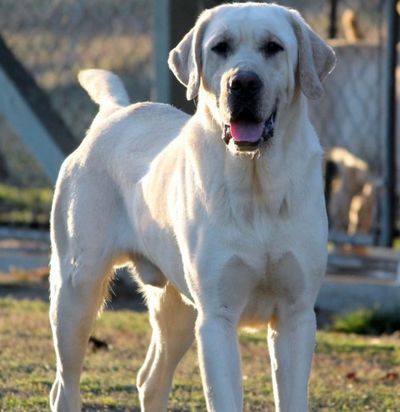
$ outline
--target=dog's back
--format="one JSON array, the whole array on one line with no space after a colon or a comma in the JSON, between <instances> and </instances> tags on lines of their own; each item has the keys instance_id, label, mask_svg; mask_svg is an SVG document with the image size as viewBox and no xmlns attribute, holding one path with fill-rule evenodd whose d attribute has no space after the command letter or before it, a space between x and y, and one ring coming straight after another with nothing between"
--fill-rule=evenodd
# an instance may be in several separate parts
<instances>
[{"instance_id":1,"label":"dog's back","mask_svg":"<svg viewBox=\"0 0 400 412\"><path fill-rule=\"evenodd\" d=\"M92 69L81 71L78 76L79 82L95 103L99 105L99 110L89 129L85 138L77 150L70 157L66 163L72 164L76 163L95 164L92 170L98 170L107 168L107 175L115 175L117 179L129 180L131 184L139 180L148 169L150 163L178 134L178 132L189 119L188 115L170 105L165 104L148 102L131 104L126 90L118 76L105 70Z\"/></svg>"}]
</instances>

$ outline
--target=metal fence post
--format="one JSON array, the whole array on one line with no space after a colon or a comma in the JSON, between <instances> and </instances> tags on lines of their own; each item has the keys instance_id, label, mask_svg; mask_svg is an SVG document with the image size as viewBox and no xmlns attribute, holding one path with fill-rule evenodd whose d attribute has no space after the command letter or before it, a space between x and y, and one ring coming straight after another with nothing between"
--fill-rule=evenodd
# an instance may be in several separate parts
<instances>
[{"instance_id":1,"label":"metal fence post","mask_svg":"<svg viewBox=\"0 0 400 412\"><path fill-rule=\"evenodd\" d=\"M387 0L387 52L386 75L386 102L385 107L386 111L383 156L383 170L384 182L381 203L381 224L380 243L382 246L391 247L394 240L396 211L395 212L396 190L396 90L396 75L397 55L396 46L399 24L396 6L397 0Z\"/></svg>"},{"instance_id":2,"label":"metal fence post","mask_svg":"<svg viewBox=\"0 0 400 412\"><path fill-rule=\"evenodd\" d=\"M167 61L170 44L170 31L169 8L169 0L153 0L154 14L154 27L153 31L154 45L154 51L155 77L154 81L155 85L155 100L169 104L171 95L170 90L170 76L168 70Z\"/></svg>"},{"instance_id":3,"label":"metal fence post","mask_svg":"<svg viewBox=\"0 0 400 412\"><path fill-rule=\"evenodd\" d=\"M329 26L328 37L332 39L337 37L337 12L338 4L339 0L330 0L330 22Z\"/></svg>"},{"instance_id":4,"label":"metal fence post","mask_svg":"<svg viewBox=\"0 0 400 412\"><path fill-rule=\"evenodd\" d=\"M185 88L174 78L167 65L167 61L169 50L176 46L193 25L199 12L199 4L198 0L186 1L188 0L154 0L155 25L154 29L155 47L156 81L156 100L170 103L175 106L188 112L193 112L195 108L193 102L187 102L185 95Z\"/></svg>"}]
</instances>

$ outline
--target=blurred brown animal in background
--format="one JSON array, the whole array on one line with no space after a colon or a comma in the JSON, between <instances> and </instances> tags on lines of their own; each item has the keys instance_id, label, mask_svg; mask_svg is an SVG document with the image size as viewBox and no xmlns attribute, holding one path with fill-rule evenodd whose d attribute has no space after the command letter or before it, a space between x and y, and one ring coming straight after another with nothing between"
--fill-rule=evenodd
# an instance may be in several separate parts
<instances>
[{"instance_id":1,"label":"blurred brown animal in background","mask_svg":"<svg viewBox=\"0 0 400 412\"><path fill-rule=\"evenodd\" d=\"M370 172L368 164L345 149L340 147L336 147L326 152L326 189L328 201L328 213L330 221L330 228L334 231L347 233L353 235L357 233L364 234L370 233L373 228L373 224L376 213L377 195L377 183Z\"/></svg>"},{"instance_id":2,"label":"blurred brown animal in background","mask_svg":"<svg viewBox=\"0 0 400 412\"><path fill-rule=\"evenodd\" d=\"M364 37L361 32L359 28L358 18L354 10L347 8L343 13L341 17L341 23L345 40L350 43L354 43L359 41L363 39Z\"/></svg>"}]
</instances>

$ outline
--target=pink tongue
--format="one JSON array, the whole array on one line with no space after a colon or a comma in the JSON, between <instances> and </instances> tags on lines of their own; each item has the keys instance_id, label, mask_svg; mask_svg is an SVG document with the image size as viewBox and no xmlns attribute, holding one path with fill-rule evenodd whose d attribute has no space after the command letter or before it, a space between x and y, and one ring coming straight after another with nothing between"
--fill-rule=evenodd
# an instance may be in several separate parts
<instances>
[{"instance_id":1,"label":"pink tongue","mask_svg":"<svg viewBox=\"0 0 400 412\"><path fill-rule=\"evenodd\" d=\"M230 125L230 133L234 141L244 142L242 141L252 142L256 142L261 139L264 128L264 123L258 123L236 122L232 122Z\"/></svg>"}]
</instances>

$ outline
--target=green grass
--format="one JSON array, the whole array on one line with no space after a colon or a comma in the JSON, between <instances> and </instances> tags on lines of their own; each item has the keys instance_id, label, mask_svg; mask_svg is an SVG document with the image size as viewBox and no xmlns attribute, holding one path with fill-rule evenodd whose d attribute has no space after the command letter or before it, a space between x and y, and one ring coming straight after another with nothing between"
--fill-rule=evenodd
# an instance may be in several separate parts
<instances>
[{"instance_id":1,"label":"green grass","mask_svg":"<svg viewBox=\"0 0 400 412\"><path fill-rule=\"evenodd\" d=\"M332 329L340 332L361 334L368 335L372 335L389 334L400 330L400 307L389 311L380 309L361 309L336 318L333 320Z\"/></svg>"},{"instance_id":2,"label":"green grass","mask_svg":"<svg viewBox=\"0 0 400 412\"><path fill-rule=\"evenodd\" d=\"M48 188L20 188L4 184L0 184L0 224L22 225L31 225L33 224L44 225L48 224L53 194L52 189Z\"/></svg>"},{"instance_id":3,"label":"green grass","mask_svg":"<svg viewBox=\"0 0 400 412\"><path fill-rule=\"evenodd\" d=\"M310 411L364 411L387 412L400 410L398 391L400 368L400 349L398 339L394 336L372 337L320 331L318 336L310 387ZM0 306L0 411L47 411L47 397L54 375L55 362L48 322L48 304L40 301L1 298ZM135 382L135 376L143 360L149 343L150 334L146 314L127 311L106 311L95 324L94 335L107 341L112 347L109 351L87 352L82 379L83 411L139 411L139 405ZM243 379L245 390L245 412L272 410L273 400L265 335L265 331L253 333L242 333L240 337L243 363ZM169 404L170 411L205 411L205 406L201 386L195 349L194 347L184 359L177 372Z\"/></svg>"}]
</instances>

